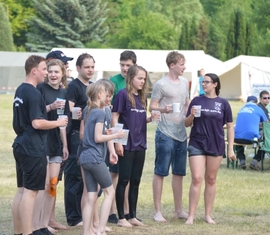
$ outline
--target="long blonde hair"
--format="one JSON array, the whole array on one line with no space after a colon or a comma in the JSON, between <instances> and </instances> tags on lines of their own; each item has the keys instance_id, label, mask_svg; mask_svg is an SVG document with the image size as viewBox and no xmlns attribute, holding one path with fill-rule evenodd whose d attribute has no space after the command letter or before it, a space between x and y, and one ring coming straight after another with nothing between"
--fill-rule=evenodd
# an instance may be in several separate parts
<instances>
[{"instance_id":1,"label":"long blonde hair","mask_svg":"<svg viewBox=\"0 0 270 235\"><path fill-rule=\"evenodd\" d=\"M89 115L86 115L89 113L91 109L98 108L100 108L96 105L95 101L97 100L98 95L101 91L105 90L105 88L104 84L100 83L92 83L90 84L89 84L86 90L86 94L88 97L87 105L87 109L85 117Z\"/></svg>"},{"instance_id":2,"label":"long blonde hair","mask_svg":"<svg viewBox=\"0 0 270 235\"><path fill-rule=\"evenodd\" d=\"M144 71L146 74L146 80L141 90L138 90L138 94L142 107L146 109L146 94L147 84L148 74L146 70L142 67L137 65L134 65L129 67L126 78L126 86L128 98L130 101L133 108L136 108L135 99L134 100L133 89L133 81L134 77L138 74L139 71Z\"/></svg>"},{"instance_id":3,"label":"long blonde hair","mask_svg":"<svg viewBox=\"0 0 270 235\"><path fill-rule=\"evenodd\" d=\"M61 70L63 75L61 79L62 84L62 88L67 88L67 81L66 74L66 70L65 66L61 60L57 59L52 59L47 62L47 69L50 70L48 69L52 66L59 66ZM46 83L48 83L48 75L45 80Z\"/></svg>"}]
</instances>

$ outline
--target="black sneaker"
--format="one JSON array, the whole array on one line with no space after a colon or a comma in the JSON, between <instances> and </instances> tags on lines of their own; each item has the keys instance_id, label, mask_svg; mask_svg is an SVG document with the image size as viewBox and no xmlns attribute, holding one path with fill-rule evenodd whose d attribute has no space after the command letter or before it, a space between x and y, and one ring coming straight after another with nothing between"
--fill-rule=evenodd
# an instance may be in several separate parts
<instances>
[{"instance_id":1,"label":"black sneaker","mask_svg":"<svg viewBox=\"0 0 270 235\"><path fill-rule=\"evenodd\" d=\"M41 231L41 232L46 235L55 235L49 231L48 228L43 228L39 230Z\"/></svg>"},{"instance_id":2,"label":"black sneaker","mask_svg":"<svg viewBox=\"0 0 270 235\"><path fill-rule=\"evenodd\" d=\"M116 215L117 214L111 214L110 216L109 214L108 221L110 223L118 224L116 223L118 223L118 219Z\"/></svg>"},{"instance_id":3,"label":"black sneaker","mask_svg":"<svg viewBox=\"0 0 270 235\"><path fill-rule=\"evenodd\" d=\"M33 231L33 235L44 235L46 234L42 232L40 228L39 230L37 230Z\"/></svg>"}]
</instances>

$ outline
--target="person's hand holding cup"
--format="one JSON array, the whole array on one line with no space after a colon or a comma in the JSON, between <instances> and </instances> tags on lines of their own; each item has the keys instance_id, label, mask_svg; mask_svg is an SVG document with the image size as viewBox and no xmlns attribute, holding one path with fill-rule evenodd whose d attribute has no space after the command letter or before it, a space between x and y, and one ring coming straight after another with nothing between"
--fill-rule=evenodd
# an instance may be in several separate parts
<instances>
[{"instance_id":1,"label":"person's hand holding cup","mask_svg":"<svg viewBox=\"0 0 270 235\"><path fill-rule=\"evenodd\" d=\"M61 129L65 129L68 124L68 119L67 115L59 115L57 120L58 124L58 125L60 128Z\"/></svg>"},{"instance_id":2,"label":"person's hand holding cup","mask_svg":"<svg viewBox=\"0 0 270 235\"><path fill-rule=\"evenodd\" d=\"M160 120L161 116L161 115L160 111L156 110L152 110L151 113L151 117L153 125L154 124L158 124Z\"/></svg>"},{"instance_id":3,"label":"person's hand holding cup","mask_svg":"<svg viewBox=\"0 0 270 235\"><path fill-rule=\"evenodd\" d=\"M56 110L57 108L57 114L59 115L63 115L64 113L65 106L66 100L61 98L57 98L55 102L54 101L54 106Z\"/></svg>"},{"instance_id":4,"label":"person's hand holding cup","mask_svg":"<svg viewBox=\"0 0 270 235\"><path fill-rule=\"evenodd\" d=\"M173 113L180 113L180 103L173 103L172 106Z\"/></svg>"},{"instance_id":5,"label":"person's hand holding cup","mask_svg":"<svg viewBox=\"0 0 270 235\"><path fill-rule=\"evenodd\" d=\"M193 113L191 113L195 116L193 117L200 117L201 115L201 105L193 105L192 109L193 107Z\"/></svg>"},{"instance_id":6,"label":"person's hand holding cup","mask_svg":"<svg viewBox=\"0 0 270 235\"><path fill-rule=\"evenodd\" d=\"M72 110L72 119L81 119L82 114L81 109L80 107L73 107Z\"/></svg>"}]
</instances>

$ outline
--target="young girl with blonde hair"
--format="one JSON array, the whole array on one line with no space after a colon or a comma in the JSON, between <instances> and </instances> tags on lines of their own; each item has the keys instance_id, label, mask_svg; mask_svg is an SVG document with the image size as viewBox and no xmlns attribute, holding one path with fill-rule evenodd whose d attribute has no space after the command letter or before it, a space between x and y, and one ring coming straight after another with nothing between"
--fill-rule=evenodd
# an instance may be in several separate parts
<instances>
[{"instance_id":1,"label":"young girl with blonde hair","mask_svg":"<svg viewBox=\"0 0 270 235\"><path fill-rule=\"evenodd\" d=\"M123 138L124 132L121 130L114 134L108 135L105 134L105 126L104 126L106 115L103 109L106 103L107 93L104 84L100 83L93 83L88 86L86 94L89 98L87 105L87 110L85 116L85 121L83 139L83 150L79 157L79 161L84 173L84 183L87 189L87 198L84 202L84 207L82 212L83 222L83 235L94 234L91 230L91 222L93 214L95 202L96 202L98 193L98 184L102 188L104 196L100 211L99 226L96 235L106 235L105 228L111 205L114 195L114 190L109 172L105 163L105 155L106 147L105 142L108 142L108 146L110 154L110 160L112 164L117 164L117 156L114 149L112 139Z\"/></svg>"}]
</instances>

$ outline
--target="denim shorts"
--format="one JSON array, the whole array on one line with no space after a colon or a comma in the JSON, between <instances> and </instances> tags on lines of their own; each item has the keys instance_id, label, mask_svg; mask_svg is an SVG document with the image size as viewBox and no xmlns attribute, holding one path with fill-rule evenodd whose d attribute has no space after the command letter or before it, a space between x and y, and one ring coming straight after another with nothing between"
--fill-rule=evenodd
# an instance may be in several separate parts
<instances>
[{"instance_id":1,"label":"denim shorts","mask_svg":"<svg viewBox=\"0 0 270 235\"><path fill-rule=\"evenodd\" d=\"M206 156L211 156L216 157L221 155L208 153L206 151L198 149L190 145L188 147L189 156L188 154L189 157L193 156L197 156L201 155Z\"/></svg>"},{"instance_id":2,"label":"denim shorts","mask_svg":"<svg viewBox=\"0 0 270 235\"><path fill-rule=\"evenodd\" d=\"M175 140L169 137L164 134L158 129L156 130L155 143L155 148L156 153L155 166L154 173L157 175L164 176L168 176L169 172L170 164L172 168L172 174L183 176L187 175L186 174L186 170L187 150L187 140L186 140L182 142Z\"/></svg>"}]
</instances>

